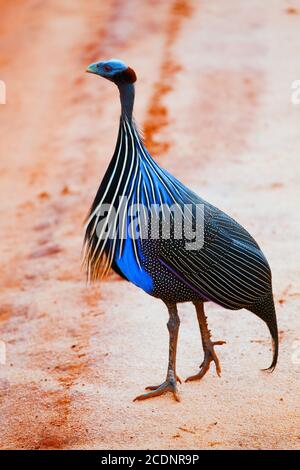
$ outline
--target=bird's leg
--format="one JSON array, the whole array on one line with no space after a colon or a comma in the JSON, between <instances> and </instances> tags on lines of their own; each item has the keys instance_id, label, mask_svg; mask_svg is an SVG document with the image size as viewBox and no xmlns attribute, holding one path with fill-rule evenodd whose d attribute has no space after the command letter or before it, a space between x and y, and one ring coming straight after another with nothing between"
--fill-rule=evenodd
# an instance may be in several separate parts
<instances>
[{"instance_id":1,"label":"bird's leg","mask_svg":"<svg viewBox=\"0 0 300 470\"><path fill-rule=\"evenodd\" d=\"M211 333L208 327L207 320L204 311L203 302L195 302L194 305L195 305L200 329L204 354L204 359L200 367L200 371L196 374L187 378L185 382L196 380L200 380L206 373L209 370L211 361L214 361L216 369L218 376L222 375L221 374L221 368L219 360L214 350L214 346L218 345L222 345L226 343L225 341L211 341Z\"/></svg>"},{"instance_id":2,"label":"bird's leg","mask_svg":"<svg viewBox=\"0 0 300 470\"><path fill-rule=\"evenodd\" d=\"M169 319L167 325L169 333L169 360L166 379L161 385L155 386L151 386L145 388L151 391L136 397L134 401L137 400L142 400L153 397L161 395L169 391L172 392L174 397L176 401L180 401L179 396L177 390L177 381L181 382L180 378L176 375L176 357L177 343L180 321L177 310L176 304L167 304L168 309L169 313Z\"/></svg>"}]
</instances>

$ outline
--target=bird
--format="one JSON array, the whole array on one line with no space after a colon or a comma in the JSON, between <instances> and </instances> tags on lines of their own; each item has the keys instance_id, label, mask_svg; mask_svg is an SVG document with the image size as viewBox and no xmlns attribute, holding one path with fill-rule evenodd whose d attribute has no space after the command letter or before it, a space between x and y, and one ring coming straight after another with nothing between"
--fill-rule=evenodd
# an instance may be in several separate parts
<instances>
[{"instance_id":1,"label":"bird","mask_svg":"<svg viewBox=\"0 0 300 470\"><path fill-rule=\"evenodd\" d=\"M258 244L245 228L228 215L199 196L158 164L148 151L133 117L136 75L135 71L119 58L91 63L85 70L115 83L119 91L121 110L118 135L114 152L86 218L83 252L83 261L89 281L101 280L112 270L150 295L163 301L168 311L169 355L166 378L160 385L146 387L146 392L133 399L139 401L171 392L176 401L180 401L177 383L181 381L176 370L176 354L180 321L177 305L188 301L194 305L199 325L204 357L197 373L187 378L186 382L202 379L214 362L217 375L221 375L221 366L214 347L223 345L226 341L213 341L204 309L206 302L212 302L228 310L246 309L264 321L271 336L273 349L272 364L265 370L274 371L278 358L278 328L272 288L272 276L269 264ZM184 230L180 224L180 216L183 220ZM165 224L171 230L165 231Z\"/></svg>"}]
</instances>

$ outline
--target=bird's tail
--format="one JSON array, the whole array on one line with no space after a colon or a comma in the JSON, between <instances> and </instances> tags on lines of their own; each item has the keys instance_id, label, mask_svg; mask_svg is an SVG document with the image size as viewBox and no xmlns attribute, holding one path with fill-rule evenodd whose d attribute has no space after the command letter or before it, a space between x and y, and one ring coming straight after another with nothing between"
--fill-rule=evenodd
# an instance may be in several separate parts
<instances>
[{"instance_id":1,"label":"bird's tail","mask_svg":"<svg viewBox=\"0 0 300 470\"><path fill-rule=\"evenodd\" d=\"M278 333L277 321L275 308L272 291L268 295L248 308L249 310L263 320L267 325L269 329L270 333L272 337L273 349L273 357L271 365L265 370L272 372L275 368L277 363L279 346Z\"/></svg>"}]
</instances>

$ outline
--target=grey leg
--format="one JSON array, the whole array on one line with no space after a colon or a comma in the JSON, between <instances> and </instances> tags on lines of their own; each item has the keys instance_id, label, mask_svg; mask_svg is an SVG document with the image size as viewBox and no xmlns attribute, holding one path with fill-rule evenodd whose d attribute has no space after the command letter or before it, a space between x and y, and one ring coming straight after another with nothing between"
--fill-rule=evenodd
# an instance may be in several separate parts
<instances>
[{"instance_id":1,"label":"grey leg","mask_svg":"<svg viewBox=\"0 0 300 470\"><path fill-rule=\"evenodd\" d=\"M210 362L214 361L216 369L218 376L222 375L221 374L221 368L219 360L214 350L214 346L218 345L222 345L226 343L225 341L211 341L211 333L208 328L207 319L205 315L204 310L203 302L195 302L194 304L196 308L197 315L201 336L204 353L204 359L200 367L200 371L196 374L187 378L186 382L195 380L199 380L206 374L210 367Z\"/></svg>"},{"instance_id":2,"label":"grey leg","mask_svg":"<svg viewBox=\"0 0 300 470\"><path fill-rule=\"evenodd\" d=\"M167 325L169 333L169 359L166 380L160 385L156 386L152 386L146 387L146 390L150 390L150 392L136 397L134 400L142 400L153 397L161 395L169 391L172 392L174 397L176 401L180 401L179 396L177 390L177 381L181 382L179 378L176 373L176 358L177 344L180 321L177 310L176 304L166 304L169 312L169 319Z\"/></svg>"}]
</instances>

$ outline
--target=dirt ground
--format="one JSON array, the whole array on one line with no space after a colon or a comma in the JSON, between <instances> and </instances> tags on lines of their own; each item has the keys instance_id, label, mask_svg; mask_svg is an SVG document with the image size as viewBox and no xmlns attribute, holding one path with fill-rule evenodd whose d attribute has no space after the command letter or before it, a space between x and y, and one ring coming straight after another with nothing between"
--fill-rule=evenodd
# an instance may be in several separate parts
<instances>
[{"instance_id":1,"label":"dirt ground","mask_svg":"<svg viewBox=\"0 0 300 470\"><path fill-rule=\"evenodd\" d=\"M237 0L142 0L47 0L0 0L0 77L7 85L7 105L0 105L0 212L1 216L0 339L6 343L7 363L0 366L1 449L260 449L300 449L299 381L300 377L300 252L299 199L300 106L291 105L291 83L300 77L300 2L279 0L242 2ZM228 341L218 350L223 370L220 380L213 368L203 381L180 385L181 404L168 395L143 402L131 401L144 387L163 380L167 363L167 312L162 303L116 277L95 286L87 286L80 264L84 219L114 149L118 124L119 106L117 91L110 83L83 72L91 61L115 57L123 59L137 71L135 117L144 130L147 146L160 163L198 193L236 218L255 236L272 265L280 334L280 360L273 375L261 372L271 361L270 338L264 323L246 311L230 312L212 304L206 307L213 338ZM193 305L180 305L181 325L178 353L178 373L184 378L196 372L203 357Z\"/></svg>"}]
</instances>

